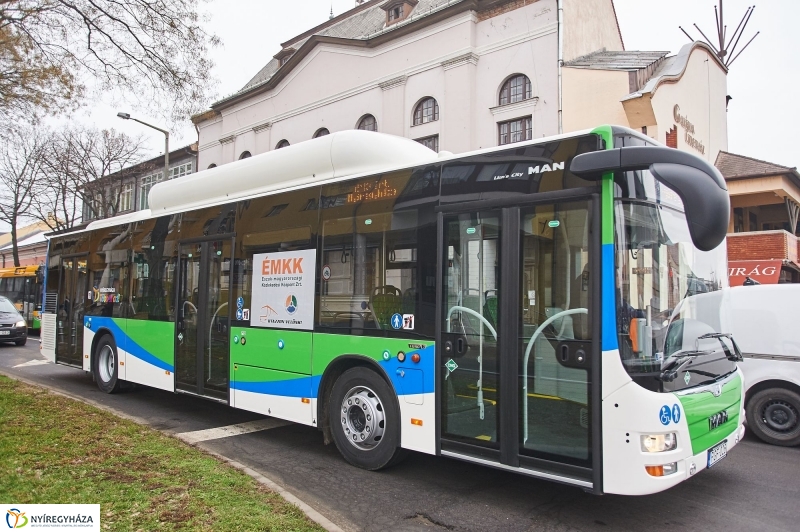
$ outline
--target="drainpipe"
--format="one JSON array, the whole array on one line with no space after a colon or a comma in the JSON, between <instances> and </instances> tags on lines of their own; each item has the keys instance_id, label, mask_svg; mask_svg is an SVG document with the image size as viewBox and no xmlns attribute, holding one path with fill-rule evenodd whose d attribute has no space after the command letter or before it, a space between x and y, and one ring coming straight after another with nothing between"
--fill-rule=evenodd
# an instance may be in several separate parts
<instances>
[{"instance_id":1,"label":"drainpipe","mask_svg":"<svg viewBox=\"0 0 800 532\"><path fill-rule=\"evenodd\" d=\"M563 123L562 119L563 111L563 100L562 77L563 55L563 0L557 0L557 27L558 49L558 68L557 72L558 82L558 132L559 134L563 133Z\"/></svg>"}]
</instances>

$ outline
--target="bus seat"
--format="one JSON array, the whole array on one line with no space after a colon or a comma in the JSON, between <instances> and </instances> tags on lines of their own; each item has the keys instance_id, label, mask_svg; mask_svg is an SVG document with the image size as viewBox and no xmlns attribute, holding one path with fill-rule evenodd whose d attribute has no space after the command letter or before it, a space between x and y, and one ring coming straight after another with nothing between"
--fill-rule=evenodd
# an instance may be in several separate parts
<instances>
[{"instance_id":1,"label":"bus seat","mask_svg":"<svg viewBox=\"0 0 800 532\"><path fill-rule=\"evenodd\" d=\"M374 288L370 297L370 307L382 329L387 329L391 328L390 320L393 314L401 312L402 308L402 294L399 289L391 285L386 285Z\"/></svg>"},{"instance_id":2,"label":"bus seat","mask_svg":"<svg viewBox=\"0 0 800 532\"><path fill-rule=\"evenodd\" d=\"M402 312L405 314L414 314L416 307L416 290L413 288L409 288L403 292L402 301Z\"/></svg>"},{"instance_id":3,"label":"bus seat","mask_svg":"<svg viewBox=\"0 0 800 532\"><path fill-rule=\"evenodd\" d=\"M498 306L498 298L495 296L488 296L484 304L484 311L483 313L487 320L491 323L493 327L497 328Z\"/></svg>"}]
</instances>

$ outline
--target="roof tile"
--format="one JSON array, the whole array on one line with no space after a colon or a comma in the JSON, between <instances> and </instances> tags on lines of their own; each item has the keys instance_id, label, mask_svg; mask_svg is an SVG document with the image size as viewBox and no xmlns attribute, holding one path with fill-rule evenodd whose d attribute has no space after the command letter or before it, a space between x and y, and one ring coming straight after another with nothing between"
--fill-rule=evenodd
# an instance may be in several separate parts
<instances>
[{"instance_id":1,"label":"roof tile","mask_svg":"<svg viewBox=\"0 0 800 532\"><path fill-rule=\"evenodd\" d=\"M620 70L627 71L643 69L660 60L666 56L669 52L661 51L607 51L603 49L564 63L566 67L583 68L601 70Z\"/></svg>"},{"instance_id":2,"label":"roof tile","mask_svg":"<svg viewBox=\"0 0 800 532\"><path fill-rule=\"evenodd\" d=\"M792 173L796 173L796 168L784 166L765 161L724 151L720 151L715 162L715 166L719 169L725 179L729 179L734 178Z\"/></svg>"}]
</instances>

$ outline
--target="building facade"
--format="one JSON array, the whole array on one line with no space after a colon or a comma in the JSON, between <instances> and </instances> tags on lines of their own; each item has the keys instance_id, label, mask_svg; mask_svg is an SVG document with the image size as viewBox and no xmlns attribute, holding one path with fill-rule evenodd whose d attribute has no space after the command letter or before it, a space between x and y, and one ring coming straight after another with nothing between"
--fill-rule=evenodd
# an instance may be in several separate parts
<instances>
[{"instance_id":1,"label":"building facade","mask_svg":"<svg viewBox=\"0 0 800 532\"><path fill-rule=\"evenodd\" d=\"M720 152L715 163L726 180L731 198L732 210L727 241L730 285L741 285L747 277L762 284L793 283L800 282L800 241L798 237L798 216L800 212L800 174L797 169L727 152Z\"/></svg>"},{"instance_id":2,"label":"building facade","mask_svg":"<svg viewBox=\"0 0 800 532\"><path fill-rule=\"evenodd\" d=\"M618 50L624 49L612 0L375 0L358 4L355 8L283 43L280 51L238 92L213 104L210 110L192 118L199 131L198 168L205 169L337 131L356 128L367 129L415 139L436 150L444 150L456 153L560 133L560 59L571 60L599 49Z\"/></svg>"},{"instance_id":3,"label":"building facade","mask_svg":"<svg viewBox=\"0 0 800 532\"><path fill-rule=\"evenodd\" d=\"M164 156L161 155L90 182L83 190L82 195L84 199L82 217L84 223L94 220L149 208L148 201L148 194L153 185L164 180ZM175 179L197 171L197 144L192 144L169 152L169 174L166 179Z\"/></svg>"},{"instance_id":4,"label":"building facade","mask_svg":"<svg viewBox=\"0 0 800 532\"><path fill-rule=\"evenodd\" d=\"M666 52L617 51L601 50L565 63L563 71L563 121L566 132L595 126L600 123L612 123L630 127L640 131L668 146L684 150L704 158L713 165L719 152L728 150L727 121L727 69L710 47L702 42L687 43L677 54L671 56Z\"/></svg>"}]
</instances>

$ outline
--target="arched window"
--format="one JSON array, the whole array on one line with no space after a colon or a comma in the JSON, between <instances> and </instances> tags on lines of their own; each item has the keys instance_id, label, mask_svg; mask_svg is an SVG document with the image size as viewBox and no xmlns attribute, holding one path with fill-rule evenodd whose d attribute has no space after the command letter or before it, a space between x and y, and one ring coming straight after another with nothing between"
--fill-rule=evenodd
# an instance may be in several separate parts
<instances>
[{"instance_id":1,"label":"arched window","mask_svg":"<svg viewBox=\"0 0 800 532\"><path fill-rule=\"evenodd\" d=\"M252 156L250 152L248 151L244 151L240 156L239 158L240 160L248 158Z\"/></svg>"},{"instance_id":2,"label":"arched window","mask_svg":"<svg viewBox=\"0 0 800 532\"><path fill-rule=\"evenodd\" d=\"M358 121L357 129L377 132L377 122L374 116L370 114L366 114Z\"/></svg>"},{"instance_id":3,"label":"arched window","mask_svg":"<svg viewBox=\"0 0 800 532\"><path fill-rule=\"evenodd\" d=\"M278 142L275 149L279 149L284 148L289 146L290 144L287 139L282 139L282 140Z\"/></svg>"},{"instance_id":4,"label":"arched window","mask_svg":"<svg viewBox=\"0 0 800 532\"><path fill-rule=\"evenodd\" d=\"M215 168L217 165L214 163L213 163L209 165L208 168L209 169Z\"/></svg>"},{"instance_id":5,"label":"arched window","mask_svg":"<svg viewBox=\"0 0 800 532\"><path fill-rule=\"evenodd\" d=\"M331 134L327 128L320 128L314 133L313 138L316 138Z\"/></svg>"},{"instance_id":6,"label":"arched window","mask_svg":"<svg viewBox=\"0 0 800 532\"><path fill-rule=\"evenodd\" d=\"M511 77L504 83L500 91L499 100L499 105L503 105L518 102L532 98L532 89L530 80L526 75L519 74Z\"/></svg>"},{"instance_id":7,"label":"arched window","mask_svg":"<svg viewBox=\"0 0 800 532\"><path fill-rule=\"evenodd\" d=\"M413 124L418 125L438 120L439 118L439 107L437 102L433 97L428 97L421 100L417 105L414 111Z\"/></svg>"}]
</instances>

